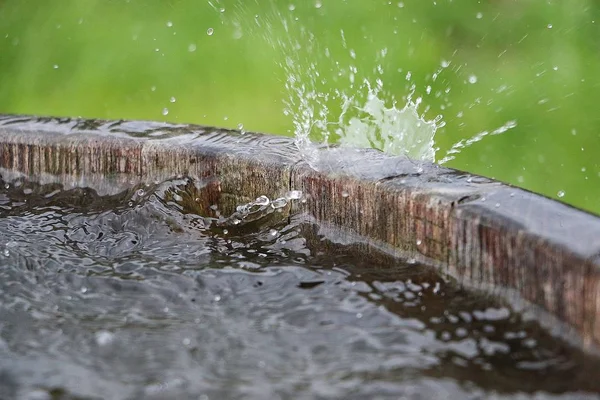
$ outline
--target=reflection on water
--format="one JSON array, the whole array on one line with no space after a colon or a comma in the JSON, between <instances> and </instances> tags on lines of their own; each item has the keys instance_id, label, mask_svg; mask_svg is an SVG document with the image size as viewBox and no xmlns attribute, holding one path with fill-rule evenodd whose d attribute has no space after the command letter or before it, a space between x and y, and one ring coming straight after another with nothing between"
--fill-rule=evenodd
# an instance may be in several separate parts
<instances>
[{"instance_id":1,"label":"reflection on water","mask_svg":"<svg viewBox=\"0 0 600 400\"><path fill-rule=\"evenodd\" d=\"M58 398L163 399L308 398L337 399L390 398L429 399L528 398L531 394L541 398L596 398L600 385L593 377L599 362L550 336L534 322L524 322L518 314L491 299L464 292L427 268L413 264L385 268L345 255L342 247L334 256L322 253L308 236L311 229L292 218L272 218L278 211L266 212L264 198L238 209L239 222L221 215L213 205L208 213L192 213L184 192L190 179L175 179L152 186L137 187L116 195L100 197L91 189L64 190L58 185L40 185L22 180L0 183L0 398ZM300 201L301 193L293 192L286 201Z\"/></svg>"}]
</instances>

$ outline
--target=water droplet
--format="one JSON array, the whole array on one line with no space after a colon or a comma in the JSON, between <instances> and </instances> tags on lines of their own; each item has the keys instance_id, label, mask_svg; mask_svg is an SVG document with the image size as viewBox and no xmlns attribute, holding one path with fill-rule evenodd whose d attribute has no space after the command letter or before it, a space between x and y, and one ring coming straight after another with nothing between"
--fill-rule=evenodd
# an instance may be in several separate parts
<instances>
[{"instance_id":1,"label":"water droplet","mask_svg":"<svg viewBox=\"0 0 600 400\"><path fill-rule=\"evenodd\" d=\"M208 28L207 31L207 35L212 36L214 32L214 29L212 28Z\"/></svg>"},{"instance_id":2,"label":"water droplet","mask_svg":"<svg viewBox=\"0 0 600 400\"><path fill-rule=\"evenodd\" d=\"M263 195L263 196L258 197L254 202L254 204L264 206L269 204L270 202L269 198L268 197Z\"/></svg>"},{"instance_id":3,"label":"water droplet","mask_svg":"<svg viewBox=\"0 0 600 400\"><path fill-rule=\"evenodd\" d=\"M495 206L497 208L501 207L500 206L500 203L496 203Z\"/></svg>"},{"instance_id":4,"label":"water droplet","mask_svg":"<svg viewBox=\"0 0 600 400\"><path fill-rule=\"evenodd\" d=\"M286 206L287 204L287 200L284 198L278 198L272 201L271 206L275 209L280 209Z\"/></svg>"},{"instance_id":5,"label":"water droplet","mask_svg":"<svg viewBox=\"0 0 600 400\"><path fill-rule=\"evenodd\" d=\"M288 7L288 8L290 11L294 11L296 7L294 6L296 5L290 4Z\"/></svg>"},{"instance_id":6,"label":"water droplet","mask_svg":"<svg viewBox=\"0 0 600 400\"><path fill-rule=\"evenodd\" d=\"M182 340L182 344L185 346L189 346L191 343L191 339L189 338L185 338Z\"/></svg>"},{"instance_id":7,"label":"water droplet","mask_svg":"<svg viewBox=\"0 0 600 400\"><path fill-rule=\"evenodd\" d=\"M422 244L422 240L418 239L416 241L416 245L419 246Z\"/></svg>"},{"instance_id":8,"label":"water droplet","mask_svg":"<svg viewBox=\"0 0 600 400\"><path fill-rule=\"evenodd\" d=\"M81 293L86 293L88 291L87 287L83 287L80 289Z\"/></svg>"},{"instance_id":9,"label":"water droplet","mask_svg":"<svg viewBox=\"0 0 600 400\"><path fill-rule=\"evenodd\" d=\"M230 232L226 229L224 229L223 232L224 235L226 235Z\"/></svg>"},{"instance_id":10,"label":"water droplet","mask_svg":"<svg viewBox=\"0 0 600 400\"><path fill-rule=\"evenodd\" d=\"M145 191L143 189L139 189L138 191L137 189L137 193L136 191L137 196L141 197L145 195Z\"/></svg>"},{"instance_id":11,"label":"water droplet","mask_svg":"<svg viewBox=\"0 0 600 400\"><path fill-rule=\"evenodd\" d=\"M476 14L476 18L478 19L482 19L483 15L481 12L479 12Z\"/></svg>"},{"instance_id":12,"label":"water droplet","mask_svg":"<svg viewBox=\"0 0 600 400\"><path fill-rule=\"evenodd\" d=\"M548 24L547 27L548 29L552 29L553 27L553 25L552 24Z\"/></svg>"},{"instance_id":13,"label":"water droplet","mask_svg":"<svg viewBox=\"0 0 600 400\"><path fill-rule=\"evenodd\" d=\"M402 2L400 2L397 4L399 8L403 8L404 7L404 3Z\"/></svg>"},{"instance_id":14,"label":"water droplet","mask_svg":"<svg viewBox=\"0 0 600 400\"><path fill-rule=\"evenodd\" d=\"M565 196L565 191L561 190L559 191L558 191L557 195L560 199L561 198Z\"/></svg>"},{"instance_id":15,"label":"water droplet","mask_svg":"<svg viewBox=\"0 0 600 400\"><path fill-rule=\"evenodd\" d=\"M176 101L176 99L173 95L171 98L170 96L170 101L171 103L175 103Z\"/></svg>"},{"instance_id":16,"label":"water droplet","mask_svg":"<svg viewBox=\"0 0 600 400\"><path fill-rule=\"evenodd\" d=\"M156 86L152 86L151 89L152 92L156 91Z\"/></svg>"},{"instance_id":17,"label":"water droplet","mask_svg":"<svg viewBox=\"0 0 600 400\"><path fill-rule=\"evenodd\" d=\"M320 8L322 7L322 2L319 0L317 0L315 3L315 8L319 9Z\"/></svg>"},{"instance_id":18,"label":"water droplet","mask_svg":"<svg viewBox=\"0 0 600 400\"><path fill-rule=\"evenodd\" d=\"M472 84L475 84L476 83L478 79L477 76L473 75L470 75L468 78L468 82Z\"/></svg>"},{"instance_id":19,"label":"water droplet","mask_svg":"<svg viewBox=\"0 0 600 400\"><path fill-rule=\"evenodd\" d=\"M270 235L272 236L276 236L278 232L276 229L271 229L269 232Z\"/></svg>"},{"instance_id":20,"label":"water droplet","mask_svg":"<svg viewBox=\"0 0 600 400\"><path fill-rule=\"evenodd\" d=\"M168 108L164 107L166 108L163 108L162 113L163 116L165 116L169 114L169 112Z\"/></svg>"},{"instance_id":21,"label":"water droplet","mask_svg":"<svg viewBox=\"0 0 600 400\"><path fill-rule=\"evenodd\" d=\"M296 200L301 198L302 196L302 191L296 190L292 190L286 193L286 197L287 199Z\"/></svg>"},{"instance_id":22,"label":"water droplet","mask_svg":"<svg viewBox=\"0 0 600 400\"><path fill-rule=\"evenodd\" d=\"M195 52L197 48L196 44L192 43L188 45L188 52Z\"/></svg>"},{"instance_id":23,"label":"water droplet","mask_svg":"<svg viewBox=\"0 0 600 400\"><path fill-rule=\"evenodd\" d=\"M363 314L359 312L359 313L356 314L356 318L358 318L359 319L363 317Z\"/></svg>"},{"instance_id":24,"label":"water droplet","mask_svg":"<svg viewBox=\"0 0 600 400\"><path fill-rule=\"evenodd\" d=\"M166 26L168 27L172 27L173 25L172 21L167 21Z\"/></svg>"},{"instance_id":25,"label":"water droplet","mask_svg":"<svg viewBox=\"0 0 600 400\"><path fill-rule=\"evenodd\" d=\"M221 296L219 295L215 295L214 297L214 301L217 302L219 302L221 300Z\"/></svg>"},{"instance_id":26,"label":"water droplet","mask_svg":"<svg viewBox=\"0 0 600 400\"><path fill-rule=\"evenodd\" d=\"M113 342L114 338L114 334L112 332L101 330L103 331L100 331L96 332L95 337L96 343L100 346L104 346L108 345Z\"/></svg>"},{"instance_id":27,"label":"water droplet","mask_svg":"<svg viewBox=\"0 0 600 400\"><path fill-rule=\"evenodd\" d=\"M349 197L349 193L348 192L344 190L341 194L343 198L345 198Z\"/></svg>"},{"instance_id":28,"label":"water droplet","mask_svg":"<svg viewBox=\"0 0 600 400\"><path fill-rule=\"evenodd\" d=\"M54 64L53 67L54 69L58 69L59 67L59 65L58 64Z\"/></svg>"},{"instance_id":29,"label":"water droplet","mask_svg":"<svg viewBox=\"0 0 600 400\"><path fill-rule=\"evenodd\" d=\"M237 126L237 128L240 132L241 134L245 134L244 125L241 123L240 122Z\"/></svg>"}]
</instances>

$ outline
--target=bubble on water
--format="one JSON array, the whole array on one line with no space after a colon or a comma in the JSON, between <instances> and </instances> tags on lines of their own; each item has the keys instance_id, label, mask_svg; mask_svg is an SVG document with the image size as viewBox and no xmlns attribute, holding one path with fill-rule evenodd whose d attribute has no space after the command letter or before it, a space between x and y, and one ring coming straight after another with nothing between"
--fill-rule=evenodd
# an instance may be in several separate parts
<instances>
[{"instance_id":1,"label":"bubble on water","mask_svg":"<svg viewBox=\"0 0 600 400\"><path fill-rule=\"evenodd\" d=\"M472 84L478 83L477 82L478 79L476 75L471 75L468 77L468 81L471 85Z\"/></svg>"},{"instance_id":2,"label":"bubble on water","mask_svg":"<svg viewBox=\"0 0 600 400\"><path fill-rule=\"evenodd\" d=\"M565 195L565 191L561 190L557 192L557 195L559 198L563 198Z\"/></svg>"},{"instance_id":3,"label":"bubble on water","mask_svg":"<svg viewBox=\"0 0 600 400\"><path fill-rule=\"evenodd\" d=\"M162 113L163 116L165 116L169 114L169 112L168 108L164 107L166 108L163 108Z\"/></svg>"},{"instance_id":4,"label":"bubble on water","mask_svg":"<svg viewBox=\"0 0 600 400\"><path fill-rule=\"evenodd\" d=\"M207 35L212 36L214 32L214 29L212 28L208 28L207 31Z\"/></svg>"},{"instance_id":5,"label":"bubble on water","mask_svg":"<svg viewBox=\"0 0 600 400\"><path fill-rule=\"evenodd\" d=\"M188 52L195 52L197 48L196 44L194 43L192 43L188 45Z\"/></svg>"}]
</instances>

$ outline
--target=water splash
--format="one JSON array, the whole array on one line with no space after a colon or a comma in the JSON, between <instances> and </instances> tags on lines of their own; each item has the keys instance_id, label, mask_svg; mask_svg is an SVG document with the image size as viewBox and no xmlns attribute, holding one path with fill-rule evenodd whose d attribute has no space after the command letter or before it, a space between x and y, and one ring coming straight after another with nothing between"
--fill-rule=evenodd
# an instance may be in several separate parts
<instances>
[{"instance_id":1,"label":"water splash","mask_svg":"<svg viewBox=\"0 0 600 400\"><path fill-rule=\"evenodd\" d=\"M405 71L405 82L404 95L386 90L384 86L385 59L388 51L386 47L371 54L357 54L342 29L339 34L339 41L333 44L337 46L341 45L346 52L346 57L334 57L329 47L322 45L314 34L293 16L293 9L289 8L284 14L271 2L271 11L263 15L252 15L254 25L245 23L249 18L248 10L243 4L235 10L233 25L238 36L242 35L240 30L243 25L246 31L261 38L282 55L282 61L278 62L284 74L284 114L291 117L296 144L303 157L313 168L318 169L320 158L328 156L320 150L335 145L349 147L378 149L389 154L406 156L417 161L445 163L454 159L458 153L489 135L498 135L517 126L516 121L509 121L498 129L478 133L469 139L462 139L456 143L440 158L436 158L436 136L445 125L442 114L431 118L430 107L422 107L423 98L417 95L418 90L410 71ZM442 60L439 67L429 78L432 83L421 90L428 95L432 93L432 85L451 65L452 61ZM375 60L373 68L358 67L364 59ZM477 83L477 76L471 75L468 83ZM443 92L448 94L451 90L447 86ZM281 31L281 26L286 35L275 34Z\"/></svg>"},{"instance_id":2,"label":"water splash","mask_svg":"<svg viewBox=\"0 0 600 400\"><path fill-rule=\"evenodd\" d=\"M407 74L406 96L398 101L395 96L385 90L383 77L384 73L383 61L388 49L382 49L374 55L378 63L373 70L364 72L356 66L357 53L348 47L344 32L340 31L340 38L348 56L347 64L333 58L328 48L320 49L314 35L301 27L295 32L290 32L293 27L282 18L285 30L291 38L296 37L301 39L285 41L280 39L270 44L284 53L285 62L280 63L286 77L286 96L284 113L292 117L296 142L305 159L316 169L319 155L318 148L335 144L351 147L378 149L390 154L405 155L413 159L423 161L435 161L435 134L444 124L440 115L431 120L419 112L422 97L414 97L416 88ZM304 53L313 54L313 61L307 65L302 58ZM434 74L435 79L447 64Z\"/></svg>"}]
</instances>

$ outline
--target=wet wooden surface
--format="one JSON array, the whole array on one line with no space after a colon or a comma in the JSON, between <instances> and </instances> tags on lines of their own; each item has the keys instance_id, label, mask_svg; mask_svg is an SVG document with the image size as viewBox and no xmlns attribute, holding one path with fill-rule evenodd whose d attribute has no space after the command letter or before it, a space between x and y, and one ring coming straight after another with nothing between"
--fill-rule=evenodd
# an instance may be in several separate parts
<instances>
[{"instance_id":1,"label":"wet wooden surface","mask_svg":"<svg viewBox=\"0 0 600 400\"><path fill-rule=\"evenodd\" d=\"M285 195L290 190L301 190L305 196L306 202L295 202L291 212L300 213L308 220L333 228L337 240L356 243L357 255L374 258L385 252L394 259L413 260L433 266L468 286L506 297L517 294L576 330L583 345L589 348L600 346L600 218L547 198L484 178L431 164L416 163L401 157L389 157L375 151L337 150L323 153L317 171L302 161L291 139L274 136L246 134L212 128L150 122L106 121L0 116L0 172L3 176L23 174L44 183L57 182L66 187L88 186L103 194L113 194L137 184L186 175L210 181L194 195L195 206L205 210L215 203L225 213L234 211L236 206L263 195L273 198Z\"/></svg>"}]
</instances>

